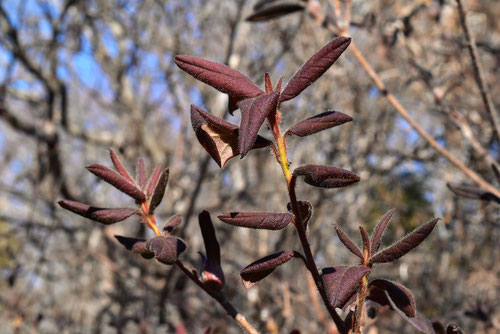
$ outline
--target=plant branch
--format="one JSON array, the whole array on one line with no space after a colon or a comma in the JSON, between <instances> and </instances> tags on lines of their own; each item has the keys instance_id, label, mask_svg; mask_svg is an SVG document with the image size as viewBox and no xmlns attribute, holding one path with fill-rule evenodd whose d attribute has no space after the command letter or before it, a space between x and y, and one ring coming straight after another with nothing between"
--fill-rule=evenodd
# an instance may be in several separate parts
<instances>
[{"instance_id":1,"label":"plant branch","mask_svg":"<svg viewBox=\"0 0 500 334\"><path fill-rule=\"evenodd\" d=\"M466 19L466 14L461 0L456 0L458 7L459 16L461 25L464 31L474 71L474 76L481 95L482 100L487 111L490 116L492 124L495 130L498 140L500 140L500 121L487 86L482 65L480 61L476 44Z\"/></svg>"},{"instance_id":2,"label":"plant branch","mask_svg":"<svg viewBox=\"0 0 500 334\"><path fill-rule=\"evenodd\" d=\"M246 333L251 334L259 334L259 332L248 322L244 316L237 311L234 307L227 299L223 293L219 291L212 290L206 287L204 283L200 281L195 273L187 268L180 260L176 260L176 265L182 270L185 275L195 283L209 295L213 298L225 309L229 316L231 316Z\"/></svg>"}]
</instances>

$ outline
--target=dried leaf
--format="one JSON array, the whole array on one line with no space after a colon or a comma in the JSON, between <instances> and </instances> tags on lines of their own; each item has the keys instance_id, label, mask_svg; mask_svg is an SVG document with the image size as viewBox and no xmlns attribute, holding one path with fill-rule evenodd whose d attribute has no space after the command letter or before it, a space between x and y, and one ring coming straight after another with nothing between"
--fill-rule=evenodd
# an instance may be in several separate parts
<instances>
[{"instance_id":1,"label":"dried leaf","mask_svg":"<svg viewBox=\"0 0 500 334\"><path fill-rule=\"evenodd\" d=\"M222 169L228 160L239 154L238 142L239 132L239 128L235 125L225 121L193 105L191 107L191 121L197 137L201 144L209 154ZM260 136L258 136L252 148L254 149L268 146L271 142Z\"/></svg>"},{"instance_id":2,"label":"dried leaf","mask_svg":"<svg viewBox=\"0 0 500 334\"><path fill-rule=\"evenodd\" d=\"M358 257L363 260L364 257L362 252L361 251L358 247L346 233L341 230L340 226L336 225L334 225L334 227L340 240L346 247L351 252Z\"/></svg>"},{"instance_id":3,"label":"dried leaf","mask_svg":"<svg viewBox=\"0 0 500 334\"><path fill-rule=\"evenodd\" d=\"M313 209L312 204L307 201L299 201L297 202L299 209L300 213L300 217L305 228L307 229L307 225L312 215ZM292 207L291 202L287 202L287 208L289 212L292 212Z\"/></svg>"},{"instance_id":4,"label":"dried leaf","mask_svg":"<svg viewBox=\"0 0 500 334\"><path fill-rule=\"evenodd\" d=\"M250 99L245 99L238 104L241 110L241 121L239 135L239 150L242 159L252 147L257 137L260 128L268 115L276 110L279 95L279 91L277 91Z\"/></svg>"},{"instance_id":5,"label":"dried leaf","mask_svg":"<svg viewBox=\"0 0 500 334\"><path fill-rule=\"evenodd\" d=\"M162 230L164 237L173 232L172 231L182 222L182 218L180 215L176 214L171 217L164 226Z\"/></svg>"},{"instance_id":6,"label":"dried leaf","mask_svg":"<svg viewBox=\"0 0 500 334\"><path fill-rule=\"evenodd\" d=\"M131 208L120 208L112 209L93 207L86 204L81 203L74 201L66 200L62 200L58 202L61 207L86 218L108 225L124 220L134 214L137 213L137 209Z\"/></svg>"},{"instance_id":7,"label":"dried leaf","mask_svg":"<svg viewBox=\"0 0 500 334\"><path fill-rule=\"evenodd\" d=\"M218 216L220 220L228 224L236 226L252 228L256 229L279 230L285 228L289 223L293 222L294 216L289 213L278 213L256 212L233 212L229 213L225 213Z\"/></svg>"},{"instance_id":8,"label":"dried leaf","mask_svg":"<svg viewBox=\"0 0 500 334\"><path fill-rule=\"evenodd\" d=\"M317 165L305 165L295 169L293 173L296 175L300 175L305 176L305 182L314 186L326 188L335 188L348 186L359 181L361 179L357 175L347 170L331 166Z\"/></svg>"},{"instance_id":9,"label":"dried leaf","mask_svg":"<svg viewBox=\"0 0 500 334\"><path fill-rule=\"evenodd\" d=\"M387 292L388 295L396 307L400 310L407 316L411 318L415 317L416 313L416 307L412 292L402 285L388 280L382 279L377 279L370 282L368 286L369 290L369 295L380 295L379 300L375 300L377 302L382 305L389 305L389 301L382 298L381 292L383 291ZM371 298L369 299L373 300L375 299ZM379 291L375 291L378 289Z\"/></svg>"},{"instance_id":10,"label":"dried leaf","mask_svg":"<svg viewBox=\"0 0 500 334\"><path fill-rule=\"evenodd\" d=\"M312 117L300 122L296 124L286 131L285 136L293 134L297 136L302 137L310 135L324 130L330 128L352 121L353 119L349 116L343 113L336 111L328 111L321 114Z\"/></svg>"},{"instance_id":11,"label":"dried leaf","mask_svg":"<svg viewBox=\"0 0 500 334\"><path fill-rule=\"evenodd\" d=\"M142 203L146 201L146 197L144 193L134 184L128 181L125 177L102 165L97 164L93 164L86 167L89 171L95 175L108 183L112 185L119 190L135 199L137 202Z\"/></svg>"},{"instance_id":12,"label":"dried leaf","mask_svg":"<svg viewBox=\"0 0 500 334\"><path fill-rule=\"evenodd\" d=\"M395 209L392 209L387 212L373 230L371 240L371 254L375 254L379 246L380 241L383 234L385 230L393 215L396 211Z\"/></svg>"},{"instance_id":13,"label":"dried leaf","mask_svg":"<svg viewBox=\"0 0 500 334\"><path fill-rule=\"evenodd\" d=\"M330 304L336 308L342 308L346 302L348 302L351 297L356 291L357 286L359 285L364 276L368 275L370 271L370 268L363 266L338 266L336 267L329 267L322 269L321 275L323 282L323 284L326 290Z\"/></svg>"},{"instance_id":14,"label":"dried leaf","mask_svg":"<svg viewBox=\"0 0 500 334\"><path fill-rule=\"evenodd\" d=\"M291 99L297 96L305 89L325 73L329 68L340 56L350 43L351 39L344 37L340 37L333 40L325 46L309 59L290 80L284 89L279 100L280 103Z\"/></svg>"},{"instance_id":15,"label":"dried leaf","mask_svg":"<svg viewBox=\"0 0 500 334\"><path fill-rule=\"evenodd\" d=\"M225 283L224 273L221 266L220 247L210 215L207 211L202 211L199 215L199 223L206 250L206 258L202 256L203 260L201 274L203 282L212 289L219 290L223 288Z\"/></svg>"},{"instance_id":16,"label":"dried leaf","mask_svg":"<svg viewBox=\"0 0 500 334\"><path fill-rule=\"evenodd\" d=\"M287 262L295 256L295 251L283 251L273 254L269 255L254 262L249 265L240 272L240 275L243 281L244 286L249 289L258 282L270 274L279 266Z\"/></svg>"},{"instance_id":17,"label":"dried leaf","mask_svg":"<svg viewBox=\"0 0 500 334\"><path fill-rule=\"evenodd\" d=\"M439 220L439 217L426 223L409 234L401 239L391 246L386 248L372 256L370 260L371 263L383 263L390 262L394 261L407 253L416 247L424 240L428 237Z\"/></svg>"},{"instance_id":18,"label":"dried leaf","mask_svg":"<svg viewBox=\"0 0 500 334\"><path fill-rule=\"evenodd\" d=\"M175 64L183 70L197 79L236 99L252 98L264 94L264 92L256 86L253 83L250 79L241 73L224 65L192 56L182 55L175 56Z\"/></svg>"},{"instance_id":19,"label":"dried leaf","mask_svg":"<svg viewBox=\"0 0 500 334\"><path fill-rule=\"evenodd\" d=\"M485 190L479 187L464 185L454 185L447 183L447 187L454 193L459 196L472 199L476 199L488 201L493 201L500 204L500 199L492 193Z\"/></svg>"},{"instance_id":20,"label":"dried leaf","mask_svg":"<svg viewBox=\"0 0 500 334\"><path fill-rule=\"evenodd\" d=\"M110 156L113 163L113 164L120 175L121 175L130 182L133 183L134 183L134 181L130 175L128 173L120 161L118 157L112 148L109 149L110 153Z\"/></svg>"},{"instance_id":21,"label":"dried leaf","mask_svg":"<svg viewBox=\"0 0 500 334\"><path fill-rule=\"evenodd\" d=\"M162 174L162 165L163 164L159 163L154 170L151 175L149 180L148 181L146 189L146 194L148 198L152 195L156 187L161 174Z\"/></svg>"},{"instance_id":22,"label":"dried leaf","mask_svg":"<svg viewBox=\"0 0 500 334\"><path fill-rule=\"evenodd\" d=\"M164 170L157 183L154 191L151 198L148 213L151 215L161 202L164 196L166 188L168 181L169 174L169 170L168 168Z\"/></svg>"},{"instance_id":23,"label":"dried leaf","mask_svg":"<svg viewBox=\"0 0 500 334\"><path fill-rule=\"evenodd\" d=\"M121 236L119 235L115 235L115 238L127 249L135 253L137 253L144 257L144 258L149 259L153 257L154 253L147 249L145 245L147 240Z\"/></svg>"},{"instance_id":24,"label":"dried leaf","mask_svg":"<svg viewBox=\"0 0 500 334\"><path fill-rule=\"evenodd\" d=\"M306 8L299 4L292 2L282 2L275 5L269 5L257 10L252 14L245 19L246 21L253 22L266 21L271 19L278 18L298 11L302 11Z\"/></svg>"},{"instance_id":25,"label":"dried leaf","mask_svg":"<svg viewBox=\"0 0 500 334\"><path fill-rule=\"evenodd\" d=\"M154 253L154 257L160 262L169 265L174 264L178 257L186 248L185 243L180 239L173 237L156 236L146 242L145 246L149 251Z\"/></svg>"},{"instance_id":26,"label":"dried leaf","mask_svg":"<svg viewBox=\"0 0 500 334\"><path fill-rule=\"evenodd\" d=\"M142 158L138 158L136 164L136 176L137 182L141 189L142 190L144 190L146 185L147 179L145 165L144 161Z\"/></svg>"}]
</instances>

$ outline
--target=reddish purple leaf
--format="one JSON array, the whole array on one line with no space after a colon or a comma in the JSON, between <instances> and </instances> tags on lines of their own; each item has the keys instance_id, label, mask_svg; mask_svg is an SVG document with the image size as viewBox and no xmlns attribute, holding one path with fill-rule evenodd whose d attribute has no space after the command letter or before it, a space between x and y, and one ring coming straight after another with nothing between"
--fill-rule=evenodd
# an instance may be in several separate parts
<instances>
[{"instance_id":1,"label":"reddish purple leaf","mask_svg":"<svg viewBox=\"0 0 500 334\"><path fill-rule=\"evenodd\" d=\"M297 96L305 89L325 73L329 68L340 56L348 46L350 43L351 39L346 37L339 37L330 42L309 59L290 80L280 96L280 103L291 99Z\"/></svg>"},{"instance_id":2,"label":"reddish purple leaf","mask_svg":"<svg viewBox=\"0 0 500 334\"><path fill-rule=\"evenodd\" d=\"M307 225L312 215L313 209L312 204L306 201L298 201L297 203L299 208L300 216L302 223L305 227L307 230ZM293 212L291 202L287 202L287 208L289 212Z\"/></svg>"},{"instance_id":3,"label":"reddish purple leaf","mask_svg":"<svg viewBox=\"0 0 500 334\"><path fill-rule=\"evenodd\" d=\"M130 182L133 183L135 183L131 176L128 173L124 167L121 163L118 157L112 148L109 149L110 153L110 156L113 163L113 164L120 175L121 175Z\"/></svg>"},{"instance_id":4,"label":"reddish purple leaf","mask_svg":"<svg viewBox=\"0 0 500 334\"><path fill-rule=\"evenodd\" d=\"M340 240L346 247L351 252L358 257L363 260L364 257L362 252L361 251L358 247L346 233L341 230L340 226L336 225L334 225L334 227Z\"/></svg>"},{"instance_id":5,"label":"reddish purple leaf","mask_svg":"<svg viewBox=\"0 0 500 334\"><path fill-rule=\"evenodd\" d=\"M241 73L224 65L192 56L180 55L175 57L175 64L183 70L197 79L236 99L252 98L264 94L264 92L256 86L253 83L250 79Z\"/></svg>"},{"instance_id":6,"label":"reddish purple leaf","mask_svg":"<svg viewBox=\"0 0 500 334\"><path fill-rule=\"evenodd\" d=\"M352 121L353 119L349 116L343 113L336 111L328 111L321 114L312 117L300 122L296 124L286 131L285 136L291 134L301 137L307 136L324 130L330 128Z\"/></svg>"},{"instance_id":7,"label":"reddish purple leaf","mask_svg":"<svg viewBox=\"0 0 500 334\"><path fill-rule=\"evenodd\" d=\"M119 190L135 199L137 202L142 203L146 201L146 197L144 193L134 184L128 181L124 177L105 166L97 164L93 164L86 167L89 171L95 175L108 183L112 185Z\"/></svg>"},{"instance_id":8,"label":"reddish purple leaf","mask_svg":"<svg viewBox=\"0 0 500 334\"><path fill-rule=\"evenodd\" d=\"M238 142L239 132L238 126L221 119L193 105L191 107L191 120L193 128L200 143L221 168L226 164L228 160L239 154ZM254 149L268 146L271 142L260 136L258 136L252 148Z\"/></svg>"},{"instance_id":9,"label":"reddish purple leaf","mask_svg":"<svg viewBox=\"0 0 500 334\"><path fill-rule=\"evenodd\" d=\"M146 189L146 194L148 198L152 195L155 189L161 174L162 174L162 165L163 164L159 163L154 170L151 175L148 181Z\"/></svg>"},{"instance_id":10,"label":"reddish purple leaf","mask_svg":"<svg viewBox=\"0 0 500 334\"><path fill-rule=\"evenodd\" d=\"M115 238L124 246L129 250L135 253L137 253L144 257L144 258L149 259L153 257L154 253L147 249L145 245L146 244L146 240L127 237L116 235L115 234Z\"/></svg>"},{"instance_id":11,"label":"reddish purple leaf","mask_svg":"<svg viewBox=\"0 0 500 334\"><path fill-rule=\"evenodd\" d=\"M393 215L396 211L395 209L392 209L387 212L373 230L371 238L371 254L375 254L379 246L380 240L385 230Z\"/></svg>"},{"instance_id":12,"label":"reddish purple leaf","mask_svg":"<svg viewBox=\"0 0 500 334\"><path fill-rule=\"evenodd\" d=\"M182 217L180 215L176 214L170 218L164 226L162 230L162 235L166 236L172 232L182 221Z\"/></svg>"},{"instance_id":13,"label":"reddish purple leaf","mask_svg":"<svg viewBox=\"0 0 500 334\"><path fill-rule=\"evenodd\" d=\"M249 289L258 282L269 275L279 266L287 262L295 256L295 252L290 250L291 251L284 251L269 255L254 262L249 265L240 272L240 275L243 281L244 286Z\"/></svg>"},{"instance_id":14,"label":"reddish purple leaf","mask_svg":"<svg viewBox=\"0 0 500 334\"><path fill-rule=\"evenodd\" d=\"M273 90L271 79L269 73L267 73L266 71L264 80L265 82L265 91L266 93L270 93L274 91Z\"/></svg>"},{"instance_id":15,"label":"reddish purple leaf","mask_svg":"<svg viewBox=\"0 0 500 334\"><path fill-rule=\"evenodd\" d=\"M225 280L223 271L221 266L220 247L210 215L207 211L202 211L199 215L199 223L206 250L206 258L202 253L202 268L201 273L203 282L212 289L219 290L224 287Z\"/></svg>"},{"instance_id":16,"label":"reddish purple leaf","mask_svg":"<svg viewBox=\"0 0 500 334\"><path fill-rule=\"evenodd\" d=\"M487 201L493 201L500 204L500 199L492 193L485 190L479 187L472 186L468 185L453 185L447 182L447 187L454 193L459 196L472 199L477 199Z\"/></svg>"},{"instance_id":17,"label":"reddish purple leaf","mask_svg":"<svg viewBox=\"0 0 500 334\"><path fill-rule=\"evenodd\" d=\"M178 257L186 248L185 243L180 239L173 237L156 236L146 242L145 246L149 251L154 253L154 257L160 262L169 265L174 264Z\"/></svg>"},{"instance_id":18,"label":"reddish purple leaf","mask_svg":"<svg viewBox=\"0 0 500 334\"><path fill-rule=\"evenodd\" d=\"M439 217L426 223L409 234L401 239L391 246L386 248L371 257L370 262L372 263L383 263L390 262L394 261L407 253L416 247L424 240L428 237L439 220Z\"/></svg>"},{"instance_id":19,"label":"reddish purple leaf","mask_svg":"<svg viewBox=\"0 0 500 334\"><path fill-rule=\"evenodd\" d=\"M363 253L371 251L370 250L370 241L369 236L366 230L363 226L359 226L360 232L362 239L363 249Z\"/></svg>"},{"instance_id":20,"label":"reddish purple leaf","mask_svg":"<svg viewBox=\"0 0 500 334\"><path fill-rule=\"evenodd\" d=\"M123 208L111 209L94 207L81 203L73 201L67 200L62 200L58 202L61 207L86 218L105 224L112 224L123 220L127 218L136 213L137 213L137 209L131 208Z\"/></svg>"},{"instance_id":21,"label":"reddish purple leaf","mask_svg":"<svg viewBox=\"0 0 500 334\"><path fill-rule=\"evenodd\" d=\"M416 316L416 307L414 299L411 291L402 285L388 280L382 279L377 279L370 282L368 286L369 290L369 293L372 297L369 299L373 300L382 305L388 305L390 304L388 300L384 299L385 295L381 293L382 291L386 292L396 307L400 310L407 316L411 318ZM378 300L373 297L378 295Z\"/></svg>"},{"instance_id":22,"label":"reddish purple leaf","mask_svg":"<svg viewBox=\"0 0 500 334\"><path fill-rule=\"evenodd\" d=\"M151 198L148 213L151 215L161 202L164 196L166 188L168 181L169 174L169 170L168 168L163 171L157 183L154 191Z\"/></svg>"},{"instance_id":23,"label":"reddish purple leaf","mask_svg":"<svg viewBox=\"0 0 500 334\"><path fill-rule=\"evenodd\" d=\"M144 160L142 158L138 158L136 164L136 176L137 182L141 189L142 190L144 190L146 186L147 178Z\"/></svg>"},{"instance_id":24,"label":"reddish purple leaf","mask_svg":"<svg viewBox=\"0 0 500 334\"><path fill-rule=\"evenodd\" d=\"M295 169L293 173L296 175L300 175L305 176L305 182L316 187L331 188L345 187L357 182L360 180L359 176L347 170L335 167L322 165L305 165Z\"/></svg>"},{"instance_id":25,"label":"reddish purple leaf","mask_svg":"<svg viewBox=\"0 0 500 334\"><path fill-rule=\"evenodd\" d=\"M355 292L363 277L369 274L370 268L363 266L338 266L336 267L330 267L322 269L321 275L323 282L323 284L326 290L330 304L336 308L342 308L346 302L348 302Z\"/></svg>"},{"instance_id":26,"label":"reddish purple leaf","mask_svg":"<svg viewBox=\"0 0 500 334\"><path fill-rule=\"evenodd\" d=\"M292 2L282 2L275 5L268 5L261 9L256 11L245 19L246 21L253 22L265 21L284 16L295 12L302 11L306 8L299 4Z\"/></svg>"},{"instance_id":27,"label":"reddish purple leaf","mask_svg":"<svg viewBox=\"0 0 500 334\"><path fill-rule=\"evenodd\" d=\"M225 213L218 216L220 220L228 224L236 226L252 228L256 229L279 230L285 228L289 223L293 222L294 216L289 213L277 213L255 212L233 212L229 213Z\"/></svg>"},{"instance_id":28,"label":"reddish purple leaf","mask_svg":"<svg viewBox=\"0 0 500 334\"><path fill-rule=\"evenodd\" d=\"M268 115L276 110L279 95L279 91L277 91L250 99L245 99L238 104L241 110L241 120L239 136L239 150L242 159L252 147L256 139L260 128Z\"/></svg>"}]
</instances>

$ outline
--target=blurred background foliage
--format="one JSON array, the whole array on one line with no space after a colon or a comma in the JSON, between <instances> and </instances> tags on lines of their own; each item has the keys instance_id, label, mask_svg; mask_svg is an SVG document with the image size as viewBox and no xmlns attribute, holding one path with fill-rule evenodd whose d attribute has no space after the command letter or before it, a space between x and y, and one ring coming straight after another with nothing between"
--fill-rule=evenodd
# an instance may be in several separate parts
<instances>
[{"instance_id":1,"label":"blurred background foliage","mask_svg":"<svg viewBox=\"0 0 500 334\"><path fill-rule=\"evenodd\" d=\"M239 328L212 301L176 270L131 254L114 240L113 234L147 237L152 234L135 220L104 227L62 211L54 203L66 197L99 206L129 206L132 201L87 173L84 166L93 163L109 165L108 147L118 150L130 171L137 156L144 157L150 169L158 162L170 167L170 180L165 199L157 211L162 222L176 212L185 218L179 232L189 246L182 258L196 268L200 265L197 251L203 248L196 218L199 211L207 209L215 216L225 211L285 211L288 200L281 172L269 151L253 151L243 160L234 159L221 171L198 143L190 126L189 109L191 102L236 124L240 113L228 117L225 96L179 71L172 62L175 54L188 54L228 64L263 86L263 72L269 72L274 83L283 75L285 83L305 60L335 36L310 15L311 6L330 19L335 5L344 1L297 1L305 9L266 22L246 22L258 1L226 0L145 1L97 0L4 0L0 2L0 254L0 321L4 333L171 333L182 323L191 334L212 326L219 333L239 333ZM317 83L282 108L285 127L327 110L338 110L352 116L355 122L305 138L289 138L288 145L292 168L308 163L333 165L354 171L363 179L359 184L342 190L321 190L298 184L298 197L310 201L315 207L310 226L310 238L319 266L353 263L354 258L342 250L331 225L335 223L355 237L361 224L371 230L383 213L393 207L399 210L383 241L386 245L433 217L444 218L426 242L392 266L379 266L372 275L397 280L414 290L419 311L433 319L457 323L468 332L491 333L499 328L500 275L499 204L455 196L445 184L474 184L432 148L398 115L349 50ZM491 162L499 159L499 141L479 94L455 0L352 1L350 36L386 85L421 127L471 169L498 188ZM286 333L297 327L305 333L322 332L301 263L292 260L249 291L244 291L237 273L249 263L276 250L295 248L299 242L291 229L281 233L233 228L215 220L227 282L226 291L239 310L263 332ZM500 32L500 2L493 0L466 0L464 4L494 105L499 106ZM388 311L366 329L368 333L415 332ZM270 136L265 127L260 134Z\"/></svg>"}]
</instances>

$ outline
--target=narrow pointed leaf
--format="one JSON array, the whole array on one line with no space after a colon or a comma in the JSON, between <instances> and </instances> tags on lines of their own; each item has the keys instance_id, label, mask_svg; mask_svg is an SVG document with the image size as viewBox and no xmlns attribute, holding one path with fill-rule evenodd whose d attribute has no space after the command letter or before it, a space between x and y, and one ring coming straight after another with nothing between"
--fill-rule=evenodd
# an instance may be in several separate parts
<instances>
[{"instance_id":1,"label":"narrow pointed leaf","mask_svg":"<svg viewBox=\"0 0 500 334\"><path fill-rule=\"evenodd\" d=\"M295 252L290 250L291 251L284 251L269 255L254 262L249 265L240 272L240 275L246 288L249 289L258 282L269 275L279 266L289 261L295 256Z\"/></svg>"},{"instance_id":2,"label":"narrow pointed leaf","mask_svg":"<svg viewBox=\"0 0 500 334\"><path fill-rule=\"evenodd\" d=\"M363 254L356 244L353 241L346 233L342 231L342 230L339 225L334 225L334 227L341 242L345 245L348 250L361 259L364 259Z\"/></svg>"},{"instance_id":3,"label":"narrow pointed leaf","mask_svg":"<svg viewBox=\"0 0 500 334\"><path fill-rule=\"evenodd\" d=\"M336 111L328 111L321 114L312 117L300 122L296 124L286 131L285 135L290 135L292 134L301 137L307 136L324 130L330 128L352 121L351 117L343 113Z\"/></svg>"},{"instance_id":4,"label":"narrow pointed leaf","mask_svg":"<svg viewBox=\"0 0 500 334\"><path fill-rule=\"evenodd\" d=\"M173 237L156 236L146 242L145 246L149 251L154 253L154 257L160 262L169 265L174 264L178 257L186 248L185 243L180 239Z\"/></svg>"},{"instance_id":5,"label":"narrow pointed leaf","mask_svg":"<svg viewBox=\"0 0 500 334\"><path fill-rule=\"evenodd\" d=\"M351 40L350 38L340 37L333 40L325 46L309 59L290 80L280 96L280 103L291 99L297 96L305 89L325 73L329 68L340 56L348 46Z\"/></svg>"},{"instance_id":6,"label":"narrow pointed leaf","mask_svg":"<svg viewBox=\"0 0 500 334\"><path fill-rule=\"evenodd\" d=\"M146 185L147 179L145 165L144 161L141 157L137 159L136 168L136 176L137 182L141 189L142 190L144 190Z\"/></svg>"},{"instance_id":7,"label":"narrow pointed leaf","mask_svg":"<svg viewBox=\"0 0 500 334\"><path fill-rule=\"evenodd\" d=\"M260 128L268 115L276 110L278 99L280 93L278 91L260 96L255 98L243 100L239 104L241 111L241 122L239 134L239 150L242 158L245 156L252 147L257 137Z\"/></svg>"},{"instance_id":8,"label":"narrow pointed leaf","mask_svg":"<svg viewBox=\"0 0 500 334\"><path fill-rule=\"evenodd\" d=\"M79 215L86 218L108 225L124 220L134 214L137 213L137 209L131 208L121 208L111 209L94 207L81 203L73 201L66 200L62 200L58 202L61 207Z\"/></svg>"},{"instance_id":9,"label":"narrow pointed leaf","mask_svg":"<svg viewBox=\"0 0 500 334\"><path fill-rule=\"evenodd\" d=\"M192 56L182 55L175 56L175 64L183 70L197 79L213 87L222 92L230 95L235 98L252 98L264 94L264 92L260 89L247 77L241 73L224 65Z\"/></svg>"},{"instance_id":10,"label":"narrow pointed leaf","mask_svg":"<svg viewBox=\"0 0 500 334\"><path fill-rule=\"evenodd\" d=\"M493 201L500 204L500 199L492 193L485 190L479 187L464 185L454 185L447 183L447 187L455 194L459 196L472 199L476 199L488 201Z\"/></svg>"},{"instance_id":11,"label":"narrow pointed leaf","mask_svg":"<svg viewBox=\"0 0 500 334\"><path fill-rule=\"evenodd\" d=\"M348 186L359 181L361 179L355 174L347 170L340 168L330 166L318 165L305 165L295 169L293 173L297 175L305 176L305 182L316 187L331 188L336 188Z\"/></svg>"},{"instance_id":12,"label":"narrow pointed leaf","mask_svg":"<svg viewBox=\"0 0 500 334\"><path fill-rule=\"evenodd\" d=\"M282 84L283 80L283 77L281 77L277 83L275 89L273 90L277 91L281 91Z\"/></svg>"},{"instance_id":13,"label":"narrow pointed leaf","mask_svg":"<svg viewBox=\"0 0 500 334\"><path fill-rule=\"evenodd\" d=\"M166 236L172 232L182 221L182 216L181 216L177 214L171 217L164 226L162 230L164 236Z\"/></svg>"},{"instance_id":14,"label":"narrow pointed leaf","mask_svg":"<svg viewBox=\"0 0 500 334\"><path fill-rule=\"evenodd\" d=\"M285 228L289 223L293 222L294 216L289 213L278 213L256 212L233 212L229 213L225 213L217 217L224 222L231 225L252 228L256 229L279 230Z\"/></svg>"},{"instance_id":15,"label":"narrow pointed leaf","mask_svg":"<svg viewBox=\"0 0 500 334\"><path fill-rule=\"evenodd\" d=\"M221 119L193 105L191 107L191 120L193 128L200 143L221 168L226 164L228 160L239 154L238 142L239 132L238 126ZM252 148L254 149L268 146L271 142L260 136L258 136Z\"/></svg>"},{"instance_id":16,"label":"narrow pointed leaf","mask_svg":"<svg viewBox=\"0 0 500 334\"><path fill-rule=\"evenodd\" d=\"M330 267L322 269L321 275L323 282L323 284L326 290L330 304L336 308L342 308L349 300L356 291L356 289L364 276L368 275L370 271L370 268L363 266L339 266L335 267Z\"/></svg>"},{"instance_id":17,"label":"narrow pointed leaf","mask_svg":"<svg viewBox=\"0 0 500 334\"><path fill-rule=\"evenodd\" d=\"M146 197L144 193L134 184L130 182L125 178L121 175L106 167L102 165L97 164L93 164L86 167L89 171L95 175L108 183L112 185L119 190L135 199L137 202L142 203L146 201Z\"/></svg>"},{"instance_id":18,"label":"narrow pointed leaf","mask_svg":"<svg viewBox=\"0 0 500 334\"><path fill-rule=\"evenodd\" d=\"M312 215L313 209L312 204L307 201L298 201L297 203L299 208L300 214L300 218L302 219L302 223L307 230L307 225ZM289 212L293 212L291 202L287 202L287 208Z\"/></svg>"},{"instance_id":19,"label":"narrow pointed leaf","mask_svg":"<svg viewBox=\"0 0 500 334\"><path fill-rule=\"evenodd\" d=\"M168 181L169 174L169 170L168 168L163 171L157 183L154 191L152 195L148 212L151 215L161 202L164 196L166 188Z\"/></svg>"},{"instance_id":20,"label":"narrow pointed leaf","mask_svg":"<svg viewBox=\"0 0 500 334\"><path fill-rule=\"evenodd\" d=\"M426 223L409 234L401 239L391 246L386 248L371 257L370 263L383 263L390 262L394 261L407 253L416 247L424 240L428 237L439 220L439 217Z\"/></svg>"},{"instance_id":21,"label":"narrow pointed leaf","mask_svg":"<svg viewBox=\"0 0 500 334\"><path fill-rule=\"evenodd\" d=\"M364 255L365 253L369 254L370 250L370 240L368 234L366 230L363 226L359 226L361 236L362 240L363 247L363 251Z\"/></svg>"},{"instance_id":22,"label":"narrow pointed leaf","mask_svg":"<svg viewBox=\"0 0 500 334\"><path fill-rule=\"evenodd\" d=\"M416 316L416 307L413 295L410 290L402 285L388 280L382 279L377 279L369 282L369 289L370 295L374 295L379 292L374 291L377 289L386 292L396 307L400 310L407 316L411 318ZM387 301L383 299L376 300L379 304L384 305L388 305L388 299Z\"/></svg>"},{"instance_id":23,"label":"narrow pointed leaf","mask_svg":"<svg viewBox=\"0 0 500 334\"><path fill-rule=\"evenodd\" d=\"M110 152L110 156L113 163L113 164L120 175L121 175L130 182L133 183L134 183L134 181L122 164L119 159L118 157L112 148L109 149Z\"/></svg>"},{"instance_id":24,"label":"narrow pointed leaf","mask_svg":"<svg viewBox=\"0 0 500 334\"><path fill-rule=\"evenodd\" d=\"M162 165L163 164L159 163L154 170L151 175L149 180L148 181L146 189L146 194L148 198L152 195L155 189L160 177L162 174Z\"/></svg>"},{"instance_id":25,"label":"narrow pointed leaf","mask_svg":"<svg viewBox=\"0 0 500 334\"><path fill-rule=\"evenodd\" d=\"M295 12L302 11L306 8L299 4L292 2L282 2L275 5L270 5L266 6L261 9L257 10L252 14L244 20L251 22L256 22L265 21L284 16Z\"/></svg>"},{"instance_id":26,"label":"narrow pointed leaf","mask_svg":"<svg viewBox=\"0 0 500 334\"><path fill-rule=\"evenodd\" d=\"M270 93L273 92L272 82L271 81L269 73L266 72L265 75L265 91L266 93Z\"/></svg>"},{"instance_id":27,"label":"narrow pointed leaf","mask_svg":"<svg viewBox=\"0 0 500 334\"><path fill-rule=\"evenodd\" d=\"M223 271L221 266L220 247L210 215L207 211L202 211L199 215L199 223L206 250L206 258L203 264L201 273L203 282L212 288L218 290L222 289L224 286L225 280Z\"/></svg>"},{"instance_id":28,"label":"narrow pointed leaf","mask_svg":"<svg viewBox=\"0 0 500 334\"><path fill-rule=\"evenodd\" d=\"M153 257L154 253L147 249L145 245L146 244L146 240L142 239L138 239L134 238L121 236L119 235L115 235L115 238L127 249L135 253L139 254L145 258L149 259Z\"/></svg>"},{"instance_id":29,"label":"narrow pointed leaf","mask_svg":"<svg viewBox=\"0 0 500 334\"><path fill-rule=\"evenodd\" d=\"M371 238L371 254L375 254L377 250L382 236L386 228L392 217L396 211L395 209L391 209L386 213L373 230Z\"/></svg>"}]
</instances>

